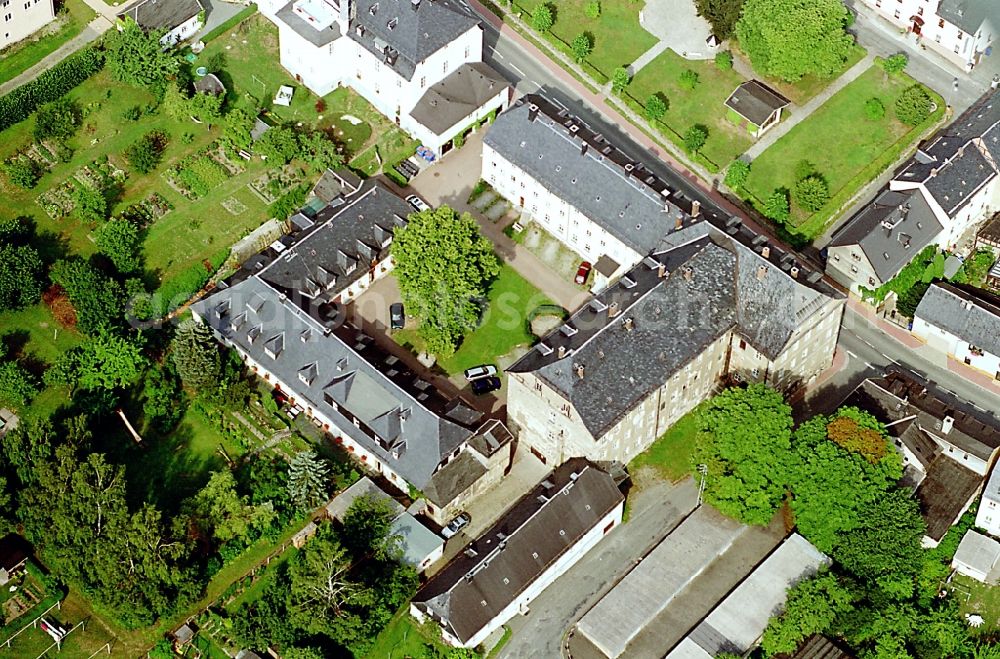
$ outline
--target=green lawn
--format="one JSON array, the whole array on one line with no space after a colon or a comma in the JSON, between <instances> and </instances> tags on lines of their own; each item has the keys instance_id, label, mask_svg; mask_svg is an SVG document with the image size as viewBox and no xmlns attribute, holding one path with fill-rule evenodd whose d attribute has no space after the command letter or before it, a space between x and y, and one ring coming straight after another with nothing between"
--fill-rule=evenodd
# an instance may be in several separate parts
<instances>
[{"instance_id":1,"label":"green lawn","mask_svg":"<svg viewBox=\"0 0 1000 659\"><path fill-rule=\"evenodd\" d=\"M442 656L448 649L433 632L425 626L419 625L408 613L408 606L401 609L379 635L371 648L363 659L403 659L407 657L426 657L425 646L430 645L436 650L434 656Z\"/></svg>"},{"instance_id":2,"label":"green lawn","mask_svg":"<svg viewBox=\"0 0 1000 659\"><path fill-rule=\"evenodd\" d=\"M553 9L555 21L550 34L567 47L580 33L587 33L592 37L593 51L585 61L606 78L610 78L615 68L628 66L658 41L641 27L638 18L643 3L626 0L612 0L601 3L601 14L596 20L586 16L583 9L589 0L545 0ZM544 0L514 0L514 11L521 11L524 19L530 24L531 11Z\"/></svg>"},{"instance_id":3,"label":"green lawn","mask_svg":"<svg viewBox=\"0 0 1000 659\"><path fill-rule=\"evenodd\" d=\"M919 138L926 126L914 128L895 120L893 107L896 99L903 90L915 82L907 75L886 78L880 68L874 66L835 95L804 121L794 127L753 162L746 189L759 203L777 189L794 189L796 164L806 161L827 180L831 196L830 202L816 213L810 213L793 202L790 222L786 227L791 233L810 240L823 233L840 208L853 194L896 160L904 150ZM865 102L871 98L879 98L887 110L885 118L871 121L865 114ZM928 122L933 123L944 109L944 102L935 95L939 112Z\"/></svg>"},{"instance_id":4,"label":"green lawn","mask_svg":"<svg viewBox=\"0 0 1000 659\"><path fill-rule=\"evenodd\" d=\"M814 75L803 76L800 80L794 83L785 82L777 79L761 76L760 79L768 85L776 90L797 105L802 105L824 89L837 77L863 59L866 54L866 50L859 45L855 45L842 70L833 78L821 78ZM734 56L742 58L748 67L751 67L748 58L740 52L737 46L734 50Z\"/></svg>"},{"instance_id":5,"label":"green lawn","mask_svg":"<svg viewBox=\"0 0 1000 659\"><path fill-rule=\"evenodd\" d=\"M628 99L643 107L652 94L660 94L667 100L668 112L656 126L661 132L672 133L679 140L692 125L702 124L708 128L708 140L700 153L719 168L723 168L752 144L752 138L726 118L725 100L745 79L734 70L721 71L712 60L696 61L686 60L668 49L639 71L627 89ZM687 69L695 71L700 79L694 90L689 91L680 87L679 76ZM634 108L642 114L642 107Z\"/></svg>"},{"instance_id":6,"label":"green lawn","mask_svg":"<svg viewBox=\"0 0 1000 659\"><path fill-rule=\"evenodd\" d=\"M61 4L56 20L28 39L12 45L0 52L0 83L7 82L33 66L79 34L96 15L83 0L66 0L62 3L56 2L57 6Z\"/></svg>"},{"instance_id":7,"label":"green lawn","mask_svg":"<svg viewBox=\"0 0 1000 659\"><path fill-rule=\"evenodd\" d=\"M643 467L649 467L668 480L677 481L687 476L691 470L690 461L698 431L700 405L681 418L673 425L644 452L632 460L628 467L630 474Z\"/></svg>"},{"instance_id":8,"label":"green lawn","mask_svg":"<svg viewBox=\"0 0 1000 659\"><path fill-rule=\"evenodd\" d=\"M61 651L57 652L55 648L46 656L78 657L83 659L100 652L106 643L112 643L112 656L139 656L140 647L128 648L133 651L129 654L101 620L96 618L88 603L74 591L70 591L59 610L54 610L45 617L57 621L68 629L85 620L85 626L77 629L65 638ZM10 648L0 645L0 657L36 657L53 644L52 638L38 627L24 632L13 641ZM106 651L96 656L108 656ZM28 624L31 620L24 620L22 624Z\"/></svg>"},{"instance_id":9,"label":"green lawn","mask_svg":"<svg viewBox=\"0 0 1000 659\"><path fill-rule=\"evenodd\" d=\"M981 615L985 621L984 626L976 632L979 634L1000 632L1000 587L987 585L962 575L955 575L953 584L956 588L954 595L960 603L961 612ZM963 592L969 593L967 598Z\"/></svg>"}]
</instances>

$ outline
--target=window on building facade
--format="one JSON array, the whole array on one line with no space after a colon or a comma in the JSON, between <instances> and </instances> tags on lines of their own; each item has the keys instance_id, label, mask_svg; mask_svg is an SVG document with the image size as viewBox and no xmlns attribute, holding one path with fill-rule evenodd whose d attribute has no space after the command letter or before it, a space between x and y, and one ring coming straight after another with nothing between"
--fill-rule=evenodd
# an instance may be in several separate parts
<instances>
[{"instance_id":1,"label":"window on building facade","mask_svg":"<svg viewBox=\"0 0 1000 659\"><path fill-rule=\"evenodd\" d=\"M894 18L899 19L901 15L900 11L898 9L894 11Z\"/></svg>"},{"instance_id":2,"label":"window on building facade","mask_svg":"<svg viewBox=\"0 0 1000 659\"><path fill-rule=\"evenodd\" d=\"M940 28L944 28L945 27L945 23L944 19L939 19L938 23L938 27Z\"/></svg>"}]
</instances>

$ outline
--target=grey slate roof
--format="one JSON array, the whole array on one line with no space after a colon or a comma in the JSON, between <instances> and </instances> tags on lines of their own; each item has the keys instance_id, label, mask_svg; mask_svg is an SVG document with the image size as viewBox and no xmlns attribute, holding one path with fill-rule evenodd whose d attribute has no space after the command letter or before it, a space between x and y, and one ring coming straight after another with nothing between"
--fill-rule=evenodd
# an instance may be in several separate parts
<instances>
[{"instance_id":1,"label":"grey slate roof","mask_svg":"<svg viewBox=\"0 0 1000 659\"><path fill-rule=\"evenodd\" d=\"M479 24L478 20L470 10L455 0L421 0L417 3L410 0L353 0L352 17L348 35L355 41L379 57L407 80L412 79L417 64L423 62L430 56Z\"/></svg>"},{"instance_id":2,"label":"grey slate roof","mask_svg":"<svg viewBox=\"0 0 1000 659\"><path fill-rule=\"evenodd\" d=\"M299 35L315 46L320 47L333 42L341 36L340 25L335 20L330 26L323 29L318 29L294 11L295 0L291 0L276 12L276 17L291 28Z\"/></svg>"},{"instance_id":3,"label":"grey slate roof","mask_svg":"<svg viewBox=\"0 0 1000 659\"><path fill-rule=\"evenodd\" d=\"M146 30L154 30L163 29L169 31L197 15L205 9L199 0L145 0L133 6L118 14L119 18L130 17L141 27Z\"/></svg>"},{"instance_id":4,"label":"grey slate roof","mask_svg":"<svg viewBox=\"0 0 1000 659\"><path fill-rule=\"evenodd\" d=\"M754 124L759 126L766 122L775 111L789 105L790 101L775 91L756 80L750 80L742 83L732 92L725 102L726 106L733 110Z\"/></svg>"},{"instance_id":5,"label":"grey slate roof","mask_svg":"<svg viewBox=\"0 0 1000 659\"><path fill-rule=\"evenodd\" d=\"M509 86L506 79L484 62L473 62L464 64L440 81L430 86L410 113L411 117L438 135L442 135L454 125L473 114L487 102Z\"/></svg>"},{"instance_id":6,"label":"grey slate roof","mask_svg":"<svg viewBox=\"0 0 1000 659\"><path fill-rule=\"evenodd\" d=\"M411 601L414 605L437 621L454 636L463 641L470 639L494 618L619 504L625 499L610 475L593 464L581 458L573 458L550 473L542 482L510 508L496 524L474 541L444 569L424 585Z\"/></svg>"},{"instance_id":7,"label":"grey slate roof","mask_svg":"<svg viewBox=\"0 0 1000 659\"><path fill-rule=\"evenodd\" d=\"M571 317L562 328L555 330L507 370L514 372L533 372L571 402L594 437L600 436L620 418L727 331L734 329L771 360L781 353L797 327L833 296L793 278L781 267L708 224L701 223L670 235L685 235L689 239L649 257ZM617 305L618 315L609 319L611 305ZM771 259L780 258L772 246ZM665 266L664 276L660 278L659 265ZM579 378L578 365L584 368L584 376ZM762 279L757 276L760 267L765 268ZM559 348L567 349L560 359Z\"/></svg>"},{"instance_id":8,"label":"grey slate roof","mask_svg":"<svg viewBox=\"0 0 1000 659\"><path fill-rule=\"evenodd\" d=\"M390 528L390 534L400 536L402 553L402 561L414 566L418 566L433 553L444 546L444 539L422 524L418 519L408 512L404 512L395 519Z\"/></svg>"},{"instance_id":9,"label":"grey slate roof","mask_svg":"<svg viewBox=\"0 0 1000 659\"><path fill-rule=\"evenodd\" d=\"M953 559L953 565L959 563L969 566L979 572L989 575L1000 559L1000 543L993 539L976 531L969 529L961 540Z\"/></svg>"},{"instance_id":10,"label":"grey slate roof","mask_svg":"<svg viewBox=\"0 0 1000 659\"><path fill-rule=\"evenodd\" d=\"M915 316L934 326L945 330L965 341L995 355L1000 355L1000 299L977 289L956 286L945 282L939 282L930 286L917 308Z\"/></svg>"},{"instance_id":11,"label":"grey slate roof","mask_svg":"<svg viewBox=\"0 0 1000 659\"><path fill-rule=\"evenodd\" d=\"M309 234L299 240L294 249L286 252L261 271L260 276L275 289L289 296L296 292L306 297L316 297L333 285L340 291L362 277L368 276L369 267L387 257L394 230L405 225L407 216L414 211L412 207L377 181L369 179L357 191L345 197L335 198L313 218L315 224Z\"/></svg>"},{"instance_id":12,"label":"grey slate roof","mask_svg":"<svg viewBox=\"0 0 1000 659\"><path fill-rule=\"evenodd\" d=\"M832 237L830 247L859 245L882 282L887 281L894 276L925 247L931 244L943 229L924 197L918 190L896 191L884 189L879 195L844 224Z\"/></svg>"},{"instance_id":13,"label":"grey slate roof","mask_svg":"<svg viewBox=\"0 0 1000 659\"><path fill-rule=\"evenodd\" d=\"M938 6L937 15L960 28L968 34L975 35L982 25L988 20L995 26L1000 25L1000 12L998 12L995 0L941 0Z\"/></svg>"},{"instance_id":14,"label":"grey slate roof","mask_svg":"<svg viewBox=\"0 0 1000 659\"><path fill-rule=\"evenodd\" d=\"M679 198L671 188L641 164L633 161L581 122L540 96L528 94L499 116L486 133L483 141L505 158L529 174L548 190L564 200L641 255L648 254L677 221L689 222L690 201Z\"/></svg>"}]
</instances>

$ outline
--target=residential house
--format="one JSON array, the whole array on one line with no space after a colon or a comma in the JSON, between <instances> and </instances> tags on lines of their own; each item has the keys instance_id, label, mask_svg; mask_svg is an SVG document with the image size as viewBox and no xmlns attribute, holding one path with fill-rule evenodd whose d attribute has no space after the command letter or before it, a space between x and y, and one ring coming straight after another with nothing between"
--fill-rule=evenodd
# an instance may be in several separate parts
<instances>
[{"instance_id":1,"label":"residential house","mask_svg":"<svg viewBox=\"0 0 1000 659\"><path fill-rule=\"evenodd\" d=\"M1000 381L1000 297L974 287L943 282L938 282L931 285L917 307L913 321L912 333L933 348L995 378Z\"/></svg>"},{"instance_id":2,"label":"residential house","mask_svg":"<svg viewBox=\"0 0 1000 659\"><path fill-rule=\"evenodd\" d=\"M664 235L675 228L692 223L699 212L696 204L671 188L640 163L630 158L580 120L538 95L530 94L520 99L491 125L483 140L482 178L528 217L587 261L595 265L595 291L600 289L631 268L656 247Z\"/></svg>"},{"instance_id":3,"label":"residential house","mask_svg":"<svg viewBox=\"0 0 1000 659\"><path fill-rule=\"evenodd\" d=\"M895 172L887 187L834 234L828 248L827 274L855 293L860 293L861 288L876 288L895 276L921 250L931 244L952 250L957 249L975 226L1000 208L1000 90L988 92L948 126L920 146L916 154Z\"/></svg>"},{"instance_id":4,"label":"residential house","mask_svg":"<svg viewBox=\"0 0 1000 659\"><path fill-rule=\"evenodd\" d=\"M146 31L156 31L161 30L165 32L160 41L165 47L170 47L191 38L203 27L205 18L205 9L200 0L142 0L117 15L119 19L130 18Z\"/></svg>"},{"instance_id":5,"label":"residential house","mask_svg":"<svg viewBox=\"0 0 1000 659\"><path fill-rule=\"evenodd\" d=\"M1000 35L1000 12L997 12L995 0L861 0L864 4L895 25L917 36L922 44L957 65L969 71L980 62Z\"/></svg>"},{"instance_id":6,"label":"residential house","mask_svg":"<svg viewBox=\"0 0 1000 659\"><path fill-rule=\"evenodd\" d=\"M577 312L508 369L508 422L519 430L519 440L541 461L556 464L575 456L627 462L640 453L677 420L715 392L723 379L766 383L783 391L792 391L831 365L845 299L822 281L822 275L736 221L725 232L704 221L673 232L651 254Z\"/></svg>"},{"instance_id":7,"label":"residential house","mask_svg":"<svg viewBox=\"0 0 1000 659\"><path fill-rule=\"evenodd\" d=\"M882 377L866 379L845 401L844 405L853 406L868 412L884 424L897 450L901 453L904 469L902 484L914 490L927 526L924 545L936 546L946 533L969 507L979 493L986 475L1000 445L1000 421L928 383L920 382L898 370L892 370Z\"/></svg>"},{"instance_id":8,"label":"residential house","mask_svg":"<svg viewBox=\"0 0 1000 659\"><path fill-rule=\"evenodd\" d=\"M30 36L56 18L54 0L9 0L0 4L0 14L4 18L0 27L1 36L0 40L0 49L3 49Z\"/></svg>"},{"instance_id":9,"label":"residential house","mask_svg":"<svg viewBox=\"0 0 1000 659\"><path fill-rule=\"evenodd\" d=\"M1000 537L1000 469L995 465L984 488L976 518L975 525L993 536Z\"/></svg>"},{"instance_id":10,"label":"residential house","mask_svg":"<svg viewBox=\"0 0 1000 659\"><path fill-rule=\"evenodd\" d=\"M0 587L4 587L24 570L32 552L30 546L23 537L13 534L9 534L0 540Z\"/></svg>"},{"instance_id":11,"label":"residential house","mask_svg":"<svg viewBox=\"0 0 1000 659\"><path fill-rule=\"evenodd\" d=\"M415 487L428 495L427 513L440 523L443 511L454 510L480 490L479 479L495 483L509 464L509 434L497 420L488 420L458 399L451 400L405 366L398 358L379 349L371 338L345 320L344 306L393 267L389 251L394 229L405 224L412 207L376 181L367 181L357 190L338 197L311 218L301 214L294 216L291 232L252 258L214 293L191 306L196 319L210 327L219 341L236 351L253 372L280 391L357 460L403 492Z\"/></svg>"},{"instance_id":12,"label":"residential house","mask_svg":"<svg viewBox=\"0 0 1000 659\"><path fill-rule=\"evenodd\" d=\"M757 80L750 80L740 84L725 101L730 121L746 129L749 134L756 138L760 136L770 128L780 122L782 110L790 104L789 100Z\"/></svg>"},{"instance_id":13,"label":"residential house","mask_svg":"<svg viewBox=\"0 0 1000 659\"><path fill-rule=\"evenodd\" d=\"M472 125L507 107L512 92L506 80L482 61L483 31L478 18L465 3L456 0L260 0L260 11L279 27L281 65L320 97L341 86L351 87L435 154L441 155L451 148L452 140Z\"/></svg>"},{"instance_id":14,"label":"residential house","mask_svg":"<svg viewBox=\"0 0 1000 659\"><path fill-rule=\"evenodd\" d=\"M525 614L531 602L546 588L569 569L623 520L624 498L614 478L600 467L583 459L575 459L567 462L553 471L539 484L510 508L505 515L419 590L411 601L410 613L421 622L432 620L441 627L443 639L452 646L474 648L518 613Z\"/></svg>"},{"instance_id":15,"label":"residential house","mask_svg":"<svg viewBox=\"0 0 1000 659\"><path fill-rule=\"evenodd\" d=\"M972 530L968 530L960 542L951 564L952 568L959 573L981 582L995 585L1000 577L1000 542Z\"/></svg>"},{"instance_id":16,"label":"residential house","mask_svg":"<svg viewBox=\"0 0 1000 659\"><path fill-rule=\"evenodd\" d=\"M394 517L389 530L390 535L399 537L401 554L400 560L414 567L418 572L422 572L431 565L442 558L445 540L424 525L413 515L369 478L365 476L332 499L326 506L326 511L329 518L341 523L353 503L360 497L369 497L388 502Z\"/></svg>"}]
</instances>

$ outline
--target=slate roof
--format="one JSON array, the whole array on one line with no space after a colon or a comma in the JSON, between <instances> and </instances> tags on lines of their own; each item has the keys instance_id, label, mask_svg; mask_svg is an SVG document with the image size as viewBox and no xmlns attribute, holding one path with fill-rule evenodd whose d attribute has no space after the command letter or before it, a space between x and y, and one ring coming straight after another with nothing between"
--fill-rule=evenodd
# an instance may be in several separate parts
<instances>
[{"instance_id":1,"label":"slate roof","mask_svg":"<svg viewBox=\"0 0 1000 659\"><path fill-rule=\"evenodd\" d=\"M926 477L915 492L920 503L921 514L927 525L926 535L939 542L957 520L983 483L983 476L965 467L956 460L944 454L940 454L933 460L928 469Z\"/></svg>"},{"instance_id":2,"label":"slate roof","mask_svg":"<svg viewBox=\"0 0 1000 659\"><path fill-rule=\"evenodd\" d=\"M499 116L486 132L484 142L506 159L528 173L544 187L568 203L641 255L648 254L678 221L690 223L691 203L641 164L632 160L580 121L540 96L528 94Z\"/></svg>"},{"instance_id":3,"label":"slate roof","mask_svg":"<svg viewBox=\"0 0 1000 659\"><path fill-rule=\"evenodd\" d=\"M979 289L939 282L931 285L916 309L915 316L931 325L947 331L957 337L991 354L1000 356L1000 298Z\"/></svg>"},{"instance_id":4,"label":"slate roof","mask_svg":"<svg viewBox=\"0 0 1000 659\"><path fill-rule=\"evenodd\" d=\"M988 499L998 503L1000 503L1000 468L995 464L987 481L982 495L984 499Z\"/></svg>"},{"instance_id":5,"label":"slate roof","mask_svg":"<svg viewBox=\"0 0 1000 659\"><path fill-rule=\"evenodd\" d=\"M414 516L405 511L395 519L390 528L390 534L399 536L401 540L402 561L414 566L418 566L431 555L444 546L444 539L425 526Z\"/></svg>"},{"instance_id":6,"label":"slate roof","mask_svg":"<svg viewBox=\"0 0 1000 659\"><path fill-rule=\"evenodd\" d=\"M968 566L978 572L989 575L1000 559L1000 543L985 535L970 529L966 533L961 540L952 561L952 565L961 564Z\"/></svg>"},{"instance_id":7,"label":"slate roof","mask_svg":"<svg viewBox=\"0 0 1000 659\"><path fill-rule=\"evenodd\" d=\"M394 70L408 80L412 79L417 65L470 30L478 26L479 22L470 9L454 0L353 0L352 17L348 35L355 41L380 58Z\"/></svg>"},{"instance_id":8,"label":"slate roof","mask_svg":"<svg viewBox=\"0 0 1000 659\"><path fill-rule=\"evenodd\" d=\"M438 135L443 135L446 131L473 114L487 102L509 86L506 80L485 62L473 62L464 64L440 81L430 86L410 113L412 118Z\"/></svg>"},{"instance_id":9,"label":"slate roof","mask_svg":"<svg viewBox=\"0 0 1000 659\"><path fill-rule=\"evenodd\" d=\"M757 126L763 125L775 111L789 105L790 101L775 91L756 80L742 82L730 95L724 104L728 107Z\"/></svg>"},{"instance_id":10,"label":"slate roof","mask_svg":"<svg viewBox=\"0 0 1000 659\"><path fill-rule=\"evenodd\" d=\"M918 190L896 191L884 189L879 195L844 224L832 237L830 247L858 245L867 257L880 280L884 283L894 276L925 247L931 244L943 229L923 195Z\"/></svg>"},{"instance_id":11,"label":"slate roof","mask_svg":"<svg viewBox=\"0 0 1000 659\"><path fill-rule=\"evenodd\" d=\"M169 31L173 29L197 15L205 9L199 0L144 0L118 14L118 18L130 17L141 27L146 30L154 30L163 29Z\"/></svg>"},{"instance_id":12,"label":"slate roof","mask_svg":"<svg viewBox=\"0 0 1000 659\"><path fill-rule=\"evenodd\" d=\"M941 0L937 9L938 16L959 27L968 34L974 35L987 19L992 19L993 26L1000 24L1000 14L997 13L995 0Z\"/></svg>"},{"instance_id":13,"label":"slate roof","mask_svg":"<svg viewBox=\"0 0 1000 659\"><path fill-rule=\"evenodd\" d=\"M733 329L772 360L784 349L796 328L828 301L833 294L817 290L773 262L781 257L772 246L768 259L704 222L673 233L676 245L645 259L614 285L605 290L509 368L510 372L532 372L572 403L593 436L598 437L719 337ZM610 319L608 310L614 308L620 313ZM794 260L780 259L788 269ZM579 378L578 366L583 366L584 376ZM560 357L559 348L565 348L566 354Z\"/></svg>"},{"instance_id":14,"label":"slate roof","mask_svg":"<svg viewBox=\"0 0 1000 659\"><path fill-rule=\"evenodd\" d=\"M293 30L300 36L308 41L313 45L319 47L327 45L341 37L340 23L333 21L330 25L321 27L313 24L294 10L298 0L292 0L276 12L275 16Z\"/></svg>"},{"instance_id":15,"label":"slate roof","mask_svg":"<svg viewBox=\"0 0 1000 659\"><path fill-rule=\"evenodd\" d=\"M306 297L315 297L330 289L342 290L358 279L368 276L369 268L387 257L394 230L406 224L406 217L414 211L409 204L375 180L368 180L357 191L345 197L336 197L313 218L314 224L308 234L301 238L293 249L287 251L260 272L260 277L277 290L289 296L297 293Z\"/></svg>"},{"instance_id":16,"label":"slate roof","mask_svg":"<svg viewBox=\"0 0 1000 659\"><path fill-rule=\"evenodd\" d=\"M521 593L623 501L624 497L609 474L583 458L573 458L550 473L542 482L510 508L496 524L474 541L444 569L424 585L412 600L413 605L440 623L450 634L465 642L497 616Z\"/></svg>"}]
</instances>

